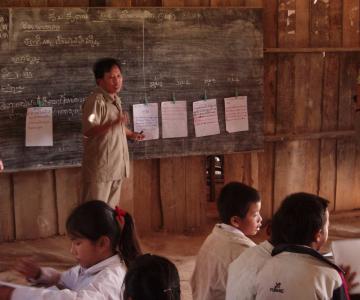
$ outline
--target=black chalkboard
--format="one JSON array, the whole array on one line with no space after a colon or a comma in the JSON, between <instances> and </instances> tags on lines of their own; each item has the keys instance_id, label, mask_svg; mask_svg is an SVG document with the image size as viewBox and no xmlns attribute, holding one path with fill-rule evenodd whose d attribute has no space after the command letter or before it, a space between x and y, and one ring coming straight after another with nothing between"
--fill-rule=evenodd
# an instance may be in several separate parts
<instances>
[{"instance_id":1,"label":"black chalkboard","mask_svg":"<svg viewBox=\"0 0 360 300\"><path fill-rule=\"evenodd\" d=\"M81 105L85 98L93 89L95 85L91 68L94 61L101 57L116 57L121 61L124 78L124 87L121 95L125 109L131 112L132 104L151 102L170 101L174 92L177 99L187 100L189 137L185 138L162 139L129 144L131 155L134 159L187 155L240 152L263 149L263 56L262 17L260 9L238 8L143 8L139 9L103 8L0 8L0 46L1 50L0 65L0 153L8 168L13 170L51 168L77 165L81 164L82 148L81 123ZM25 147L25 126L26 108L37 105L39 99L44 106L53 106L54 147ZM221 134L205 137L195 138L192 114L192 102L203 98L206 89L207 98L217 98ZM249 131L230 134L225 132L224 107L223 97L235 96L235 89L238 94L248 96Z\"/></svg>"}]
</instances>

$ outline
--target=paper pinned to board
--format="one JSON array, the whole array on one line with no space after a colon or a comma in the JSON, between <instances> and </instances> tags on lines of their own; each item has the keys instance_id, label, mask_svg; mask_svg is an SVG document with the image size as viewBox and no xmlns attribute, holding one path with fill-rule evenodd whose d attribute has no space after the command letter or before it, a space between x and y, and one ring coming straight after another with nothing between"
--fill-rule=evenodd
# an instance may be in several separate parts
<instances>
[{"instance_id":1,"label":"paper pinned to board","mask_svg":"<svg viewBox=\"0 0 360 300\"><path fill-rule=\"evenodd\" d=\"M219 121L218 122L217 104L216 99L210 99L206 100L202 100L193 102L193 113L195 132L195 136L198 137L220 134Z\"/></svg>"},{"instance_id":2,"label":"paper pinned to board","mask_svg":"<svg viewBox=\"0 0 360 300\"><path fill-rule=\"evenodd\" d=\"M225 111L226 131L230 133L242 131L248 131L249 129L248 111L247 106L247 96L240 96L236 97L224 98L225 107Z\"/></svg>"},{"instance_id":3,"label":"paper pinned to board","mask_svg":"<svg viewBox=\"0 0 360 300\"><path fill-rule=\"evenodd\" d=\"M52 107L27 107L26 124L26 130L25 145L26 147L41 146L53 146L53 112Z\"/></svg>"},{"instance_id":4,"label":"paper pinned to board","mask_svg":"<svg viewBox=\"0 0 360 300\"><path fill-rule=\"evenodd\" d=\"M354 282L360 282L360 262L359 258L360 248L360 239L348 239L344 240L339 240L333 241L331 245L334 257L334 260L337 265L350 266L351 272L355 272L357 273L354 279ZM350 290L350 294L360 294L360 283L359 285Z\"/></svg>"},{"instance_id":5,"label":"paper pinned to board","mask_svg":"<svg viewBox=\"0 0 360 300\"><path fill-rule=\"evenodd\" d=\"M139 132L143 132L145 136L144 140L148 140L159 139L159 130L158 107L158 103L150 103L146 104L137 104L133 105L134 130L134 131Z\"/></svg>"},{"instance_id":6,"label":"paper pinned to board","mask_svg":"<svg viewBox=\"0 0 360 300\"><path fill-rule=\"evenodd\" d=\"M186 105L187 105L186 101L167 101L161 103L162 127L162 138L171 138L186 137L188 136L187 117L187 109Z\"/></svg>"}]
</instances>

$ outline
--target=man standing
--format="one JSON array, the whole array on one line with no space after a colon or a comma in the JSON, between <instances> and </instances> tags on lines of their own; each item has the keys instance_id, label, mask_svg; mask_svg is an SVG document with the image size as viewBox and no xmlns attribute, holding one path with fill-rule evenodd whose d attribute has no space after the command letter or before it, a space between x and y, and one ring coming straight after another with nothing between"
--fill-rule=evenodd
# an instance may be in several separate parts
<instances>
[{"instance_id":1,"label":"man standing","mask_svg":"<svg viewBox=\"0 0 360 300\"><path fill-rule=\"evenodd\" d=\"M122 179L129 176L129 155L128 151L127 138L134 140L143 140L144 134L134 132L127 128L128 116L122 111L120 99L117 94L122 89L122 76L120 68L120 64L116 59L110 58L104 58L99 60L94 64L93 71L95 76L97 87L89 97L88 96L83 105L82 125L82 129L84 137L84 149L82 166L83 176L83 201L94 200L101 200L113 207L118 204L120 197Z\"/></svg>"}]
</instances>

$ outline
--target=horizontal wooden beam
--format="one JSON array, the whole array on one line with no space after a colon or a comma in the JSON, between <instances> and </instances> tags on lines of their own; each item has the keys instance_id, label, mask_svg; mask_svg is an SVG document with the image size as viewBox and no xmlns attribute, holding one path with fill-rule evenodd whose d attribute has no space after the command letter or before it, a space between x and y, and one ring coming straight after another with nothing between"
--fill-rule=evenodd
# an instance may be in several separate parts
<instances>
[{"instance_id":1,"label":"horizontal wooden beam","mask_svg":"<svg viewBox=\"0 0 360 300\"><path fill-rule=\"evenodd\" d=\"M340 138L351 137L355 135L355 130L344 130L342 131L333 131L321 132L309 133L289 134L264 135L265 142L280 142L284 141L301 140L316 139L320 139L327 138L325 139L334 138Z\"/></svg>"},{"instance_id":2,"label":"horizontal wooden beam","mask_svg":"<svg viewBox=\"0 0 360 300\"><path fill-rule=\"evenodd\" d=\"M341 47L337 48L331 47L323 47L319 48L264 48L264 53L308 53L337 52L360 52L360 47Z\"/></svg>"}]
</instances>

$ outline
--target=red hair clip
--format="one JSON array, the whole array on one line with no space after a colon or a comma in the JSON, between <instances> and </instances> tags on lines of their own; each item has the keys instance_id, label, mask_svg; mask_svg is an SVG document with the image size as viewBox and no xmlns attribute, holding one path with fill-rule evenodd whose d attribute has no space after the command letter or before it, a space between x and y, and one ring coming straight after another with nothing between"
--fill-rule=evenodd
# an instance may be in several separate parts
<instances>
[{"instance_id":1,"label":"red hair clip","mask_svg":"<svg viewBox=\"0 0 360 300\"><path fill-rule=\"evenodd\" d=\"M127 213L126 211L122 209L117 206L116 205L115 210L117 218L121 225L122 226L124 225L125 221L125 216Z\"/></svg>"}]
</instances>

